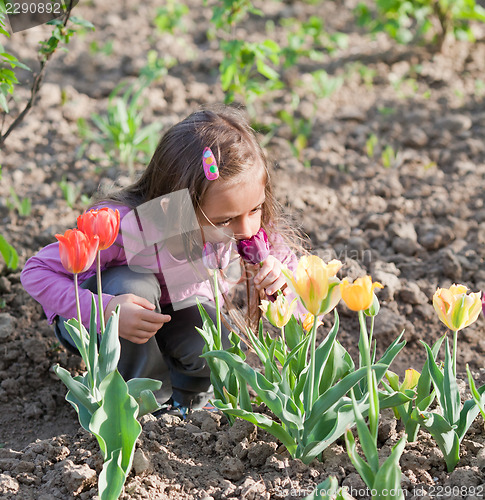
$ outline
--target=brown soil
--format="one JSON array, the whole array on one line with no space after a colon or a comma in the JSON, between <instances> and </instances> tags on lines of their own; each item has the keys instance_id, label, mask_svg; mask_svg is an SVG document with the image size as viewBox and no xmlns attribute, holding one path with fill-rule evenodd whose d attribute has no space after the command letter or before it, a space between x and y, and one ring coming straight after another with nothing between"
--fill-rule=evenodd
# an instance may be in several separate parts
<instances>
[{"instance_id":1,"label":"brown soil","mask_svg":"<svg viewBox=\"0 0 485 500\"><path fill-rule=\"evenodd\" d=\"M346 263L342 274L354 277L368 273L385 285L379 296L382 306L375 333L379 349L384 349L404 328L407 345L391 369L402 374L407 367L422 368L425 352L419 340L431 343L446 331L434 314L430 299L436 289L459 281L474 291L485 290L485 142L485 46L482 27L477 27L477 43L448 41L441 52L395 45L382 35L373 40L356 29L350 13L355 2L348 0L313 5L267 1L260 5L277 27L271 36L282 44L286 36L278 21L283 17L324 16L327 30L348 32L349 46L317 63L307 60L285 73L285 81L292 82L301 98L297 114L308 118L317 104L316 117L309 143L298 161L289 148L290 128L283 125L267 146L277 164L273 175L276 195L310 237L313 251L325 258L338 257ZM151 23L158 3L152 0L141 3L130 0L113 4L79 4L75 13L95 23L96 31L73 39L68 52L55 55L37 105L8 140L3 152L0 209L1 231L19 251L21 263L53 239L54 234L73 226L84 205L79 201L70 209L57 185L64 176L88 195L118 179L118 184L127 184L127 174L94 159L103 152L94 146L81 155L76 120L106 109L108 93L121 81L135 78L150 48L179 60L146 94L146 124L159 120L165 128L203 104L223 101L217 71L221 56L216 43L205 36L212 10L194 1L183 30L172 35L156 33ZM95 498L97 476L102 466L96 440L79 428L75 412L64 399L65 388L49 369L56 361L72 371L80 370L79 360L59 347L39 305L22 289L18 273L3 268L0 278L0 345L0 466L0 498L40 499ZM322 461L305 465L289 458L272 437L239 420L231 429L222 415L196 411L184 422L175 417L143 417L143 430L123 498L172 499L270 499L302 497L332 473L358 499L367 498L364 486L348 459L342 441L325 450ZM403 486L412 498L484 498L485 443L482 420L479 416L462 444L460 464L453 473L447 474L442 455L428 434L421 430L417 442L407 444L402 460ZM468 362L478 382L485 383L483 317L460 334L458 368L462 374ZM309 89L307 73L320 68L345 77L345 83L331 98L316 100ZM44 25L13 36L7 47L23 60L32 58L37 42L47 36L49 29ZM268 124L281 109L291 110L289 91L267 96L255 105L258 118ZM354 356L358 335L356 316L339 306L342 322L339 340ZM384 457L403 431L390 414L384 414L379 438ZM11 186L19 196L32 198L32 214L23 218L7 206ZM240 39L261 40L264 21L254 16L237 32ZM384 168L379 158L387 144L399 153L390 168ZM366 141L372 133L380 139L373 158L366 155ZM112 54L92 53L87 49L94 40L101 47L112 42ZM358 70L364 65L374 71L372 83L366 83ZM18 95L27 98L27 90L19 88Z\"/></svg>"}]
</instances>

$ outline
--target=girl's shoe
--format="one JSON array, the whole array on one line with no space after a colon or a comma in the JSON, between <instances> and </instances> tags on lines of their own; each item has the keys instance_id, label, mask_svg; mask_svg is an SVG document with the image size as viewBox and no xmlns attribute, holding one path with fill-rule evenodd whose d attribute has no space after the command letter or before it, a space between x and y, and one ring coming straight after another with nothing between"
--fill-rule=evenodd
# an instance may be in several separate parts
<instances>
[{"instance_id":1,"label":"girl's shoe","mask_svg":"<svg viewBox=\"0 0 485 500\"><path fill-rule=\"evenodd\" d=\"M209 402L201 409L211 412L216 412L219 410L216 407Z\"/></svg>"},{"instance_id":2,"label":"girl's shoe","mask_svg":"<svg viewBox=\"0 0 485 500\"><path fill-rule=\"evenodd\" d=\"M185 420L191 408L184 406L170 398L167 402L163 404L161 408L152 413L157 418L165 414L170 415L177 416Z\"/></svg>"}]
</instances>

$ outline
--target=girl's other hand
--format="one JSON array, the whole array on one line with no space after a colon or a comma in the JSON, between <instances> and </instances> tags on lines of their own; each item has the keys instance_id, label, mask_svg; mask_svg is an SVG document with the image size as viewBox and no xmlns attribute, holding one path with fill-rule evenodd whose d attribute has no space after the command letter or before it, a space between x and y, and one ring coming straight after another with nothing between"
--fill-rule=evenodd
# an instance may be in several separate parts
<instances>
[{"instance_id":1,"label":"girl's other hand","mask_svg":"<svg viewBox=\"0 0 485 500\"><path fill-rule=\"evenodd\" d=\"M281 289L284 295L289 294L289 290L286 286L283 290L282 288L286 283L285 276L281 273L282 264L274 256L270 255L263 261L263 264L254 279L255 286L259 290L265 289L266 294L271 296Z\"/></svg>"},{"instance_id":2,"label":"girl's other hand","mask_svg":"<svg viewBox=\"0 0 485 500\"><path fill-rule=\"evenodd\" d=\"M119 336L136 344L143 344L156 334L163 324L171 320L171 316L154 312L155 305L150 302L146 299L133 294L123 294L118 296L113 297L105 308L105 317L107 321L116 308L118 304L121 305L119 323Z\"/></svg>"}]
</instances>

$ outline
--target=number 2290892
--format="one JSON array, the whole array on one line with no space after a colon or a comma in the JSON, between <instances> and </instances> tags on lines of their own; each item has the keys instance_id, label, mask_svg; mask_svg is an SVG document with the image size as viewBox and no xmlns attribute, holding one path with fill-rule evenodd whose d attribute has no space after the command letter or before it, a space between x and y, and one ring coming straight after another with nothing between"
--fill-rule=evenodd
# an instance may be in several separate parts
<instances>
[{"instance_id":1,"label":"number 2290892","mask_svg":"<svg viewBox=\"0 0 485 500\"><path fill-rule=\"evenodd\" d=\"M6 13L11 15L24 14L30 13L31 14L42 14L46 13L51 14L63 14L62 6L61 3L45 3L45 4L41 2L37 3L33 2L27 3L10 3L10 2L5 5L6 9Z\"/></svg>"}]
</instances>

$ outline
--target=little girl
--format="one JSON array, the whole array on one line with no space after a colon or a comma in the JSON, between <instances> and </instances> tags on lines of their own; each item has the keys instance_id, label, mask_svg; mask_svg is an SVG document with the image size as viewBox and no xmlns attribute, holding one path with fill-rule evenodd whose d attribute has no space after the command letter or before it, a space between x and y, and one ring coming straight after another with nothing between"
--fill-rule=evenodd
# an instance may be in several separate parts
<instances>
[{"instance_id":1,"label":"little girl","mask_svg":"<svg viewBox=\"0 0 485 500\"><path fill-rule=\"evenodd\" d=\"M201 257L203 242L223 239L235 242L250 238L263 228L268 236L270 253L264 261L254 267L251 281L258 292L271 296L281 289L288 295L281 269L283 264L294 270L298 261L290 248L299 250L297 234L281 219L279 207L272 194L267 161L254 132L241 112L228 106L195 112L168 130L161 139L147 168L135 183L96 203L95 207L109 207L120 211L121 231L114 245L101 252L103 304L106 318L120 305L119 335L121 344L121 356L118 369L126 380L136 377L148 377L161 380L163 384L157 398L161 403L171 397L172 404L195 408L203 406L211 395L210 373L204 359L200 357L205 342L195 328L203 323L194 299L206 300L204 307L215 322L216 314L213 295L207 273L202 278L199 272L188 273L196 254ZM49 323L54 323L56 336L66 348L78 353L64 326L65 320L76 316L73 276L62 267L57 242L46 247L27 261L21 275L22 286L44 307ZM79 277L82 320L88 327L92 295L98 293L94 265ZM147 248L153 249L151 262L146 266ZM228 330L223 328L224 346L228 346ZM165 219L163 229L158 223Z\"/></svg>"}]
</instances>

